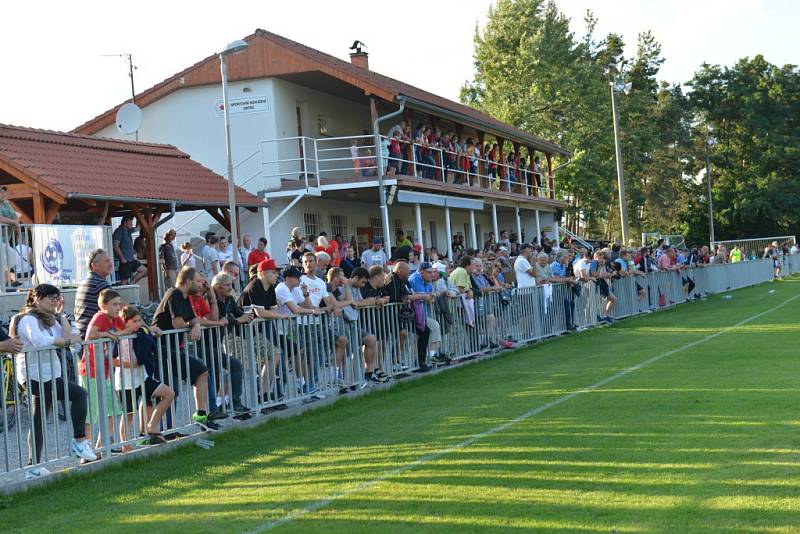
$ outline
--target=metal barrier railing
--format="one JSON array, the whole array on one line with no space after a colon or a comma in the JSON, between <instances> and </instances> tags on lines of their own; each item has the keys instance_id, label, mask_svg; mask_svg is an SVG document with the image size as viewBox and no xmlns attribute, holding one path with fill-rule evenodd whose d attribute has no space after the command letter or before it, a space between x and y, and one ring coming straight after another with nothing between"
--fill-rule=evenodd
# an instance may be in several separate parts
<instances>
[{"instance_id":1,"label":"metal barrier railing","mask_svg":"<svg viewBox=\"0 0 800 534\"><path fill-rule=\"evenodd\" d=\"M359 308L357 316L307 315L277 320L258 319L248 324L202 329L198 340L191 340L186 330L170 330L155 339L142 334L82 343L88 362L79 390L74 376L78 355L60 347L43 347L3 356L0 378L3 393L0 403L0 476L16 477L39 465L55 466L71 460L70 439L84 432L100 454L107 458L120 449L126 452L148 438L148 432L189 434L203 430L192 415L197 411L217 409L230 418L248 418L259 409L265 412L365 387L380 370L388 379L401 377L431 363L432 352L457 360L496 352L509 342L530 342L597 325L612 295L617 300L611 314L620 318L672 307L686 300L753 285L772 279L774 273L770 259L610 279L607 293L594 281L497 290L472 298L442 295L436 305L426 304L411 314L406 303ZM34 367L45 376L61 376L61 380L17 385L16 376L29 376ZM153 385L148 378L155 378L175 391L174 401L164 401L164 394L151 401ZM150 369L132 364L131 356L146 347L149 339L153 363ZM86 391L86 408L75 425L71 394ZM800 272L800 254L783 258L786 275Z\"/></svg>"}]
</instances>

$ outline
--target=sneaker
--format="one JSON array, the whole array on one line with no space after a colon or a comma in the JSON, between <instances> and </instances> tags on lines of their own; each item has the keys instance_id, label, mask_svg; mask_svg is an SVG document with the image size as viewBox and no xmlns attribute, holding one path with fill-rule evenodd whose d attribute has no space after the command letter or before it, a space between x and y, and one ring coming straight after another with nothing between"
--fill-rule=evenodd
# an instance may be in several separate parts
<instances>
[{"instance_id":1,"label":"sneaker","mask_svg":"<svg viewBox=\"0 0 800 534\"><path fill-rule=\"evenodd\" d=\"M213 421L225 419L229 417L229 414L218 409L216 409L207 415L209 416L207 416L209 420Z\"/></svg>"},{"instance_id":2,"label":"sneaker","mask_svg":"<svg viewBox=\"0 0 800 534\"><path fill-rule=\"evenodd\" d=\"M208 415L201 415L197 412L195 412L192 417L193 421L205 430L210 431L217 431L221 428L214 422L209 420Z\"/></svg>"},{"instance_id":3,"label":"sneaker","mask_svg":"<svg viewBox=\"0 0 800 534\"><path fill-rule=\"evenodd\" d=\"M99 459L92 449L87 440L83 440L79 442L72 438L71 445L71 449L73 453L80 458L89 462Z\"/></svg>"},{"instance_id":4,"label":"sneaker","mask_svg":"<svg viewBox=\"0 0 800 534\"><path fill-rule=\"evenodd\" d=\"M252 412L252 409L249 408L242 404L238 404L233 407L234 411L238 414L243 414Z\"/></svg>"},{"instance_id":5,"label":"sneaker","mask_svg":"<svg viewBox=\"0 0 800 534\"><path fill-rule=\"evenodd\" d=\"M429 366L425 364L421 365L420 365L418 369L414 372L420 373L424 373L429 372L432 368Z\"/></svg>"},{"instance_id":6,"label":"sneaker","mask_svg":"<svg viewBox=\"0 0 800 534\"><path fill-rule=\"evenodd\" d=\"M379 384L384 383L388 381L388 377L387 376L382 374L378 374L377 372L373 372L373 373L370 378L370 382Z\"/></svg>"},{"instance_id":7,"label":"sneaker","mask_svg":"<svg viewBox=\"0 0 800 534\"><path fill-rule=\"evenodd\" d=\"M26 479L28 480L40 478L52 474L49 470L43 467L39 467L37 468L31 469L26 472Z\"/></svg>"}]
</instances>

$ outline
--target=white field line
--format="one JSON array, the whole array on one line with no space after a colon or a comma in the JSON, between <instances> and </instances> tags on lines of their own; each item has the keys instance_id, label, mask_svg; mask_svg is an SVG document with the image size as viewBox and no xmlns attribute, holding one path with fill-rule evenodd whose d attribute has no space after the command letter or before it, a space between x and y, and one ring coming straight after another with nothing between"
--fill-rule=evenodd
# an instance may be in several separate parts
<instances>
[{"instance_id":1,"label":"white field line","mask_svg":"<svg viewBox=\"0 0 800 534\"><path fill-rule=\"evenodd\" d=\"M296 510L280 518L265 523L249 531L248 534L254 534L268 531L326 507L336 501L367 489L386 480L436 460L446 455L468 447L482 439L504 431L509 428L554 407L564 403L583 393L589 393L633 372L648 366L662 359L704 343L753 321L767 314L782 308L800 297L798 294L769 309L756 314L733 325L721 329L714 333L685 345L662 353L636 364L586 387L569 393L559 398L530 410L502 424L473 436L459 443L421 457L414 461L385 472L379 476L364 482L352 488L317 501L301 509Z\"/></svg>"}]
</instances>

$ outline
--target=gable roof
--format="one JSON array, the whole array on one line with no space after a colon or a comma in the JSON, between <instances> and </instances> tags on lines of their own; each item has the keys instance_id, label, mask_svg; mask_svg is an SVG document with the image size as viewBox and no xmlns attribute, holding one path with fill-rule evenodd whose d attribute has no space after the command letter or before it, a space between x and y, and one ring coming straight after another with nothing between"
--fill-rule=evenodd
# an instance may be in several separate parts
<instances>
[{"instance_id":1,"label":"gable roof","mask_svg":"<svg viewBox=\"0 0 800 534\"><path fill-rule=\"evenodd\" d=\"M433 111L440 110L492 134L533 147L544 152L569 156L569 152L557 145L494 118L487 114L368 69L362 68L328 54L262 29L257 29L254 33L244 38L250 45L246 51L228 59L229 81L278 76L306 72L319 71L342 80L391 103L399 96L407 97L410 105L428 107ZM183 87L221 83L217 53L206 58L135 96L137 104L145 106ZM92 134L113 123L116 111L124 102L77 127L74 132Z\"/></svg>"},{"instance_id":2,"label":"gable roof","mask_svg":"<svg viewBox=\"0 0 800 534\"><path fill-rule=\"evenodd\" d=\"M0 169L17 176L24 175L38 188L63 201L70 198L87 198L158 203L172 203L201 207L228 206L228 192L226 179L191 159L187 154L170 145L137 142L36 129L0 124ZM237 187L237 203L243 207L255 207L264 205L257 197Z\"/></svg>"}]
</instances>

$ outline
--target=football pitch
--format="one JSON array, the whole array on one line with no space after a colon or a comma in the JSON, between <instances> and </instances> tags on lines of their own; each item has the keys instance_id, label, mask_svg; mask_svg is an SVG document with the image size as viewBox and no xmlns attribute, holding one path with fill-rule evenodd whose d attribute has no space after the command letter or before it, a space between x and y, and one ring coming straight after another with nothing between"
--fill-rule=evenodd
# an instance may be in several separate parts
<instances>
[{"instance_id":1,"label":"football pitch","mask_svg":"<svg viewBox=\"0 0 800 534\"><path fill-rule=\"evenodd\" d=\"M7 532L331 532L800 532L800 356L800 279L788 279L733 292L730 300L718 295L671 310L622 321L615 325L550 340L493 358L328 406L301 416L215 436L216 446L208 451L189 444L166 455L137 460L99 472L73 476L46 487L0 499L0 530Z\"/></svg>"}]
</instances>

